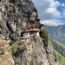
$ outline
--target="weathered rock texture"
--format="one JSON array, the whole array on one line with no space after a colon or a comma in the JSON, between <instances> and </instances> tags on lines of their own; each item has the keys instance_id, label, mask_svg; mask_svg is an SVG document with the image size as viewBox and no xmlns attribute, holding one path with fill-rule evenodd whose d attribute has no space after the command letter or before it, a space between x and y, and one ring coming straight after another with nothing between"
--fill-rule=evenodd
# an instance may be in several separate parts
<instances>
[{"instance_id":1,"label":"weathered rock texture","mask_svg":"<svg viewBox=\"0 0 65 65\"><path fill-rule=\"evenodd\" d=\"M31 0L0 0L0 36L2 39L2 35L8 43L9 45L10 43L9 48L11 45L11 48L14 43L14 45L17 44L19 45L19 48L18 46L16 52L11 52L15 54L10 55L12 54L8 52L5 53L3 57L4 57L2 62L0 60L1 64L0 62L0 65L57 65L56 61L54 60L52 46L50 46L50 42L48 46L49 47L45 47L43 42L42 41L41 37L40 37L39 33L41 29L41 24L40 24L36 8L35 7ZM23 50L20 46L21 45L23 45L26 47L24 48L23 46ZM5 46L6 46L5 42L1 41L3 42L0 42L0 44L3 44L4 42ZM5 60L5 63L2 63L4 62ZM14 58L14 62L13 60Z\"/></svg>"},{"instance_id":2,"label":"weathered rock texture","mask_svg":"<svg viewBox=\"0 0 65 65\"><path fill-rule=\"evenodd\" d=\"M4 38L0 38L0 65L14 65L14 62L11 52L7 50L9 48L9 44Z\"/></svg>"},{"instance_id":3,"label":"weathered rock texture","mask_svg":"<svg viewBox=\"0 0 65 65\"><path fill-rule=\"evenodd\" d=\"M9 39L15 40L15 32L20 38L22 30L25 30L30 28L32 24L33 26L33 23L37 23L36 24L39 25L38 19L37 12L32 2L30 1L32 0L5 0L7 1L3 0L3 2L0 2L0 11L1 9L0 14L0 32L7 38L11 38ZM37 19L37 22L36 21Z\"/></svg>"}]
</instances>

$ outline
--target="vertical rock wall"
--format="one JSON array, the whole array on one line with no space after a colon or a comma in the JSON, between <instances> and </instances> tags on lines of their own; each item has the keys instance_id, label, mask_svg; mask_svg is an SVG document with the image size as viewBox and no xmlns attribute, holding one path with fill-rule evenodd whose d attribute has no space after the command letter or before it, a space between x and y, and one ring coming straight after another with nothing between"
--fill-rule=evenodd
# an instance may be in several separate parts
<instances>
[{"instance_id":1,"label":"vertical rock wall","mask_svg":"<svg viewBox=\"0 0 65 65\"><path fill-rule=\"evenodd\" d=\"M54 58L50 58L52 57L50 53L52 52L54 52L50 50L51 52L49 52L48 48L49 49L51 48L49 47L45 49L44 44L42 41L42 40L39 34L38 33L38 37L36 34L32 36L31 36L28 38L26 38L26 35L24 39L22 38L23 34L23 30L25 34L29 34L27 33L31 31L27 31L31 28L39 28L37 29L41 30L40 25L40 24L36 8L35 9L34 5L31 0L0 0L0 37L4 36L6 38L4 39L11 43L11 45L16 43L12 43L15 42L19 45L19 47L12 57L14 60L14 65L55 65L55 63ZM20 45L25 45L25 49L20 49ZM39 32L38 30L37 32ZM31 32L30 34L32 34ZM6 63L5 65L7 65Z\"/></svg>"}]
</instances>

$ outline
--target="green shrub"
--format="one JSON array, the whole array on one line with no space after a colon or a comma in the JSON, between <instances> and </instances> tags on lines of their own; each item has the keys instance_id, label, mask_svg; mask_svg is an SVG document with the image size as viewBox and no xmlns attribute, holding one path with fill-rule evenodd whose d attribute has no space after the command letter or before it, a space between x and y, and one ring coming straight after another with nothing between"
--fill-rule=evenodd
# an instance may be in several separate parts
<instances>
[{"instance_id":1,"label":"green shrub","mask_svg":"<svg viewBox=\"0 0 65 65\"><path fill-rule=\"evenodd\" d=\"M0 55L3 55L5 53L4 50L0 48Z\"/></svg>"},{"instance_id":2,"label":"green shrub","mask_svg":"<svg viewBox=\"0 0 65 65\"><path fill-rule=\"evenodd\" d=\"M46 29L42 29L44 30L41 30L40 35L43 40L43 42L46 48L48 45L48 31Z\"/></svg>"},{"instance_id":3,"label":"green shrub","mask_svg":"<svg viewBox=\"0 0 65 65\"><path fill-rule=\"evenodd\" d=\"M0 48L0 59L1 59L5 52L4 53L4 49Z\"/></svg>"},{"instance_id":4,"label":"green shrub","mask_svg":"<svg viewBox=\"0 0 65 65\"><path fill-rule=\"evenodd\" d=\"M26 49L25 45L14 44L11 46L11 50L12 54L13 55L20 50L25 50Z\"/></svg>"}]
</instances>

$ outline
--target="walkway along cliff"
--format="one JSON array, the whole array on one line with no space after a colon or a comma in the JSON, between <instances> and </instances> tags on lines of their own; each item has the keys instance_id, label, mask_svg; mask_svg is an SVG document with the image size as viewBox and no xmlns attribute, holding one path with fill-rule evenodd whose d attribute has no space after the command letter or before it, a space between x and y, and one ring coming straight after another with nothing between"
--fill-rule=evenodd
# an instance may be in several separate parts
<instances>
[{"instance_id":1,"label":"walkway along cliff","mask_svg":"<svg viewBox=\"0 0 65 65\"><path fill-rule=\"evenodd\" d=\"M40 19L38 17L38 13L34 5L31 0L0 0L0 58L1 56L0 61L0 65L58 65L58 63L55 59L53 55L53 47L49 39L47 47L45 47L44 42L41 40L43 40L40 35L41 30L43 25L41 24L40 23Z\"/></svg>"}]
</instances>

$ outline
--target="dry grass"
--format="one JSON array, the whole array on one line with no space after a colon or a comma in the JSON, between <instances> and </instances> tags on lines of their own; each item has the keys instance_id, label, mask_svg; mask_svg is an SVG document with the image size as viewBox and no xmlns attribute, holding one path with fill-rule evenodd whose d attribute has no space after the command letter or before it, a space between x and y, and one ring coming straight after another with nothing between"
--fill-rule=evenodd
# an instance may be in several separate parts
<instances>
[{"instance_id":1,"label":"dry grass","mask_svg":"<svg viewBox=\"0 0 65 65\"><path fill-rule=\"evenodd\" d=\"M1 56L0 61L0 65L13 65L13 59L11 53L7 51L7 49L9 46L8 42L4 39L0 38L0 48L2 48L3 49L5 53Z\"/></svg>"}]
</instances>

